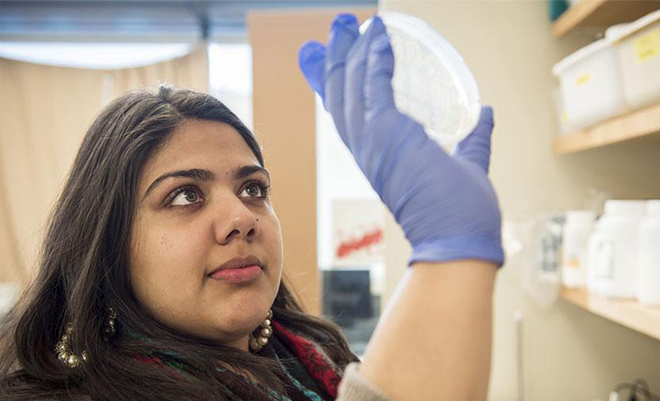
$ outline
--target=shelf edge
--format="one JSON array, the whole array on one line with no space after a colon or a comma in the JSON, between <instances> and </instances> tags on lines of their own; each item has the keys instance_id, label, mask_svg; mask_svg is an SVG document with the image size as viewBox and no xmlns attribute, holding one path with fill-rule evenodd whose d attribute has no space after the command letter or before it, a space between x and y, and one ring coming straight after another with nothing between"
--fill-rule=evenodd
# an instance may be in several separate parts
<instances>
[{"instance_id":1,"label":"shelf edge","mask_svg":"<svg viewBox=\"0 0 660 401\"><path fill-rule=\"evenodd\" d=\"M576 27L583 21L604 4L608 0L601 0L587 1L585 0L569 8L554 22L552 28L553 36L556 38L560 38Z\"/></svg>"},{"instance_id":2,"label":"shelf edge","mask_svg":"<svg viewBox=\"0 0 660 401\"><path fill-rule=\"evenodd\" d=\"M598 316L660 341L660 308L656 308L642 305L631 299L611 299L594 294L590 294L585 288L573 289L562 287L560 294L561 299Z\"/></svg>"},{"instance_id":3,"label":"shelf edge","mask_svg":"<svg viewBox=\"0 0 660 401\"><path fill-rule=\"evenodd\" d=\"M609 119L586 129L580 130L568 135L562 135L554 139L553 144L554 152L560 154L566 154L600 147L629 140L643 137L660 132L660 102L643 109Z\"/></svg>"}]
</instances>

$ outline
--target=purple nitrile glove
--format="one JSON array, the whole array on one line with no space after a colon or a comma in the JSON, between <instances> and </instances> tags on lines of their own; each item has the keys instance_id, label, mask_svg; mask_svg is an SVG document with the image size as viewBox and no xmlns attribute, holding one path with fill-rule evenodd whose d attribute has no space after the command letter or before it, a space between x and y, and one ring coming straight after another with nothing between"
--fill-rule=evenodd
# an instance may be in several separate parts
<instances>
[{"instance_id":1,"label":"purple nitrile glove","mask_svg":"<svg viewBox=\"0 0 660 401\"><path fill-rule=\"evenodd\" d=\"M308 42L300 49L299 58L300 67L311 87L322 97L325 108L330 112L342 140L352 153L360 168L402 228L413 249L409 265L420 261L435 262L465 259L479 259L493 262L501 266L504 260L501 238L501 217L496 195L487 175L489 166L493 115L491 107L482 108L479 124L471 134L459 144L454 155L450 156L434 141L429 138L421 125L397 110L394 101L391 82L394 68L394 59L388 35L381 19L375 15L367 31L361 36L357 19L352 14L339 14L333 22L327 46L317 42Z\"/></svg>"}]
</instances>

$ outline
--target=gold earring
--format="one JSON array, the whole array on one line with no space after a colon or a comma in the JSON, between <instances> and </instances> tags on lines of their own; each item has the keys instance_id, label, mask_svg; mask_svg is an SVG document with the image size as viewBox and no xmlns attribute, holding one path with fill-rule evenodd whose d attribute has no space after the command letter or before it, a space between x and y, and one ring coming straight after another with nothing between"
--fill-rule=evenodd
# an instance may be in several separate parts
<instances>
[{"instance_id":1,"label":"gold earring","mask_svg":"<svg viewBox=\"0 0 660 401\"><path fill-rule=\"evenodd\" d=\"M271 326L271 321L273 314L270 309L266 318L261 325L262 328L259 336L256 338L250 333L249 340L249 346L252 352L255 353L262 349L268 342L270 337L273 333Z\"/></svg>"},{"instance_id":2,"label":"gold earring","mask_svg":"<svg viewBox=\"0 0 660 401\"><path fill-rule=\"evenodd\" d=\"M117 314L114 308L110 307L109 310L109 317L104 328L104 332L106 341L110 339L115 333L116 332L115 325L115 319L117 318Z\"/></svg>"},{"instance_id":3,"label":"gold earring","mask_svg":"<svg viewBox=\"0 0 660 401\"><path fill-rule=\"evenodd\" d=\"M58 360L67 367L71 368L75 368L79 367L81 363L87 362L88 358L88 354L86 350L83 350L79 356L72 352L70 348L70 344L72 340L73 332L73 327L71 323L67 323L65 331L60 341L56 345L55 349L57 353ZM117 314L115 310L111 307L109 310L109 318L104 328L105 339L107 340L115 334L115 321Z\"/></svg>"},{"instance_id":4,"label":"gold earring","mask_svg":"<svg viewBox=\"0 0 660 401\"><path fill-rule=\"evenodd\" d=\"M80 365L81 361L86 363L88 356L86 350L82 351L80 357L72 352L69 347L72 336L73 329L71 323L67 323L65 330L65 334L62 336L61 341L57 343L55 348L57 352L58 360L66 366L70 368L76 368Z\"/></svg>"}]
</instances>

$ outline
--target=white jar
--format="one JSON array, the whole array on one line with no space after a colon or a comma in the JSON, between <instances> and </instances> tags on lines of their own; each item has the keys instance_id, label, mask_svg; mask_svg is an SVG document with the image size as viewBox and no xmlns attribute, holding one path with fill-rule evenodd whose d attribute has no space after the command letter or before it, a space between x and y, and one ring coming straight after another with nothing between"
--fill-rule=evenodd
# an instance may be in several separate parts
<instances>
[{"instance_id":1,"label":"white jar","mask_svg":"<svg viewBox=\"0 0 660 401\"><path fill-rule=\"evenodd\" d=\"M637 290L639 244L638 242L640 225L645 215L646 201L632 201L610 200L605 203L605 213L596 226L596 230L589 242L589 256L591 260L589 267L594 270L589 274L589 289L609 297L635 298Z\"/></svg>"},{"instance_id":2,"label":"white jar","mask_svg":"<svg viewBox=\"0 0 660 401\"><path fill-rule=\"evenodd\" d=\"M620 68L616 50L610 38L606 37L589 44L563 59L553 67L552 72L559 79L562 99L567 114L568 124L577 129L587 127L626 111L626 106L623 97Z\"/></svg>"},{"instance_id":3,"label":"white jar","mask_svg":"<svg viewBox=\"0 0 660 401\"><path fill-rule=\"evenodd\" d=\"M647 214L640 227L639 240L639 265L637 297L638 301L643 304L660 306L660 200L652 200L647 202Z\"/></svg>"},{"instance_id":4,"label":"white jar","mask_svg":"<svg viewBox=\"0 0 660 401\"><path fill-rule=\"evenodd\" d=\"M587 247L590 234L592 233L595 219L595 213L591 211L569 211L566 215L566 223L563 229L562 275L562 281L564 286L571 288L585 287L587 279Z\"/></svg>"},{"instance_id":5,"label":"white jar","mask_svg":"<svg viewBox=\"0 0 660 401\"><path fill-rule=\"evenodd\" d=\"M590 292L600 294L601 292L599 287L600 279L598 269L601 248L600 227L601 218L595 225L595 229L590 236L588 243L588 252L587 261L588 265L587 272L587 287Z\"/></svg>"},{"instance_id":6,"label":"white jar","mask_svg":"<svg viewBox=\"0 0 660 401\"><path fill-rule=\"evenodd\" d=\"M630 107L636 109L648 106L657 103L660 99L660 59L659 55L660 51L660 10L656 10L635 21L628 24L622 24L623 28L607 29L606 36L610 37L614 43L620 66L622 90L623 97Z\"/></svg>"}]
</instances>

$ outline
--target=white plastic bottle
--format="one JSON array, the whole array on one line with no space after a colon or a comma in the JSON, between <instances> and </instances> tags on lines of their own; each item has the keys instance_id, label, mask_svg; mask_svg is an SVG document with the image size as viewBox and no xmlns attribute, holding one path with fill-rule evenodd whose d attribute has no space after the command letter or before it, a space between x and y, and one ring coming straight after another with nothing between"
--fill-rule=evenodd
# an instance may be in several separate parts
<instances>
[{"instance_id":1,"label":"white plastic bottle","mask_svg":"<svg viewBox=\"0 0 660 401\"><path fill-rule=\"evenodd\" d=\"M639 266L637 296L638 301L643 304L660 306L660 200L652 200L647 202L647 214L640 227L639 238Z\"/></svg>"},{"instance_id":2,"label":"white plastic bottle","mask_svg":"<svg viewBox=\"0 0 660 401\"><path fill-rule=\"evenodd\" d=\"M599 266L600 248L602 245L600 234L600 224L600 220L598 220L588 242L587 263L588 263L587 272L587 287L590 292L598 294L601 293L599 285L600 276L599 275Z\"/></svg>"},{"instance_id":3,"label":"white plastic bottle","mask_svg":"<svg viewBox=\"0 0 660 401\"><path fill-rule=\"evenodd\" d=\"M646 201L634 201L608 200L605 205L605 211L589 244L590 251L589 256L595 258L589 267L596 270L590 275L590 279L596 281L589 284L589 288L593 288L599 293L608 297L635 298L637 293L638 279L639 233L640 225L645 215Z\"/></svg>"},{"instance_id":4,"label":"white plastic bottle","mask_svg":"<svg viewBox=\"0 0 660 401\"><path fill-rule=\"evenodd\" d=\"M592 233L595 219L595 213L591 211L569 211L566 215L566 223L563 230L562 274L562 281L564 286L571 288L585 287L587 279L588 251L587 247L590 234Z\"/></svg>"}]
</instances>

